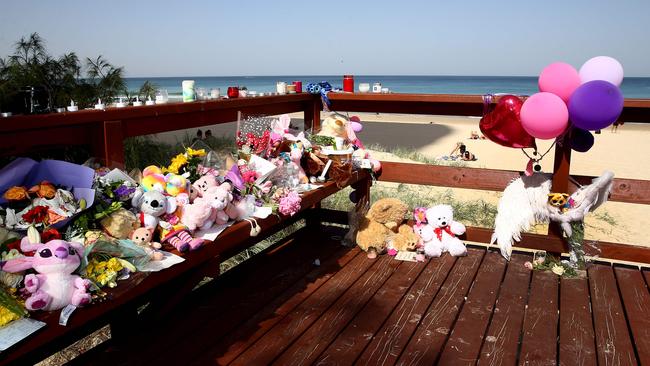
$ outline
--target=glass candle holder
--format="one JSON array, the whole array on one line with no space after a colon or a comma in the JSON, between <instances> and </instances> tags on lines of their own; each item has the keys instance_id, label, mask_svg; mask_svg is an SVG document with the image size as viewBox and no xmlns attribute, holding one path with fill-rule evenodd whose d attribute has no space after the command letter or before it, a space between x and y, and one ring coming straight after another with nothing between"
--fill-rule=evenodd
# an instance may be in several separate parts
<instances>
[{"instance_id":1,"label":"glass candle holder","mask_svg":"<svg viewBox=\"0 0 650 366\"><path fill-rule=\"evenodd\" d=\"M229 98L237 98L239 95L239 91L238 87L228 87L227 94Z\"/></svg>"}]
</instances>

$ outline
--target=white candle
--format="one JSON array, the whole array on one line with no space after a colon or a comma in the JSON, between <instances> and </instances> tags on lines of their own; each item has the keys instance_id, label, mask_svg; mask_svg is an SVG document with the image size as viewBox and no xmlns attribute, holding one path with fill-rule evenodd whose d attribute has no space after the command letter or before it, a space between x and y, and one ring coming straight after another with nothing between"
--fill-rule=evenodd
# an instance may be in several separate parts
<instances>
[{"instance_id":1,"label":"white candle","mask_svg":"<svg viewBox=\"0 0 650 366\"><path fill-rule=\"evenodd\" d=\"M144 104L138 99L140 98L136 96L136 100L133 102L133 106L141 106Z\"/></svg>"},{"instance_id":2,"label":"white candle","mask_svg":"<svg viewBox=\"0 0 650 366\"><path fill-rule=\"evenodd\" d=\"M93 107L97 110L103 110L105 109L105 105L102 103L101 99L98 99L98 103Z\"/></svg>"},{"instance_id":3,"label":"white candle","mask_svg":"<svg viewBox=\"0 0 650 366\"><path fill-rule=\"evenodd\" d=\"M155 102L151 99L150 95L145 103L145 105L150 106L155 104Z\"/></svg>"},{"instance_id":4,"label":"white candle","mask_svg":"<svg viewBox=\"0 0 650 366\"><path fill-rule=\"evenodd\" d=\"M283 95L287 93L287 86L286 82L277 82L276 87L277 93Z\"/></svg>"},{"instance_id":5,"label":"white candle","mask_svg":"<svg viewBox=\"0 0 650 366\"><path fill-rule=\"evenodd\" d=\"M119 97L118 100L117 104L116 102L116 107L118 108L122 108L126 107L126 103L123 102L122 97Z\"/></svg>"},{"instance_id":6,"label":"white candle","mask_svg":"<svg viewBox=\"0 0 650 366\"><path fill-rule=\"evenodd\" d=\"M73 100L71 100L71 102L70 106L67 107L68 112L74 112L78 111L78 106L76 105L75 104Z\"/></svg>"}]
</instances>

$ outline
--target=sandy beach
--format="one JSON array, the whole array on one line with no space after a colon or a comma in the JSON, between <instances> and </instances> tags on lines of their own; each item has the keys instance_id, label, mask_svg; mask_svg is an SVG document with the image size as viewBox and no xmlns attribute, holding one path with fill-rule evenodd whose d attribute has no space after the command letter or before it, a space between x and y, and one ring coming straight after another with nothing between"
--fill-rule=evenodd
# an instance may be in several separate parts
<instances>
[{"instance_id":1,"label":"sandy beach","mask_svg":"<svg viewBox=\"0 0 650 366\"><path fill-rule=\"evenodd\" d=\"M503 147L488 140L473 140L469 138L473 130L479 132L479 117L353 113L359 116L364 124L364 130L358 135L366 146L378 145L389 151L397 147L417 151L431 159L450 154L457 142L461 142L477 157L477 161L463 162L469 167L511 170L523 170L528 160L520 150ZM643 148L650 139L650 125L627 123L614 132L610 128L595 135L595 146L586 153L572 152L571 174L597 176L605 170L612 170L617 177L650 180L650 163L646 160ZM609 202L587 217L586 223L586 239L650 246L650 237L641 229L650 225L650 206L615 202ZM500 192L459 189L452 189L454 196L462 200L482 199L487 202L497 204L500 197ZM179 141L187 134L195 136L196 129L157 134L156 139L171 143ZM235 136L236 122L206 127L216 136ZM416 162L385 152L373 152L379 160ZM553 149L541 161L542 171L549 172L553 166ZM418 194L442 192L450 188L419 186ZM537 140L539 153L545 153L553 141ZM302 113L291 114L294 125L302 126ZM546 228L538 226L537 231L543 232Z\"/></svg>"}]
</instances>

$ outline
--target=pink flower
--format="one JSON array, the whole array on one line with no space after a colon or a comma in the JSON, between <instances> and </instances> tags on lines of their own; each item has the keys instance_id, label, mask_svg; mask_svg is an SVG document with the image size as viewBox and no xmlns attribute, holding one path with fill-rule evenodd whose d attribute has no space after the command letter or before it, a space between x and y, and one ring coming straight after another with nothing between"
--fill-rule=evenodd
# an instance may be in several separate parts
<instances>
[{"instance_id":1,"label":"pink flower","mask_svg":"<svg viewBox=\"0 0 650 366\"><path fill-rule=\"evenodd\" d=\"M252 170L248 170L248 171L243 172L242 177L245 183L254 183L258 177L258 173L257 172Z\"/></svg>"},{"instance_id":2,"label":"pink flower","mask_svg":"<svg viewBox=\"0 0 650 366\"><path fill-rule=\"evenodd\" d=\"M525 267L530 270L534 269L533 268L533 264L529 261L527 261L524 263L524 267Z\"/></svg>"},{"instance_id":3,"label":"pink flower","mask_svg":"<svg viewBox=\"0 0 650 366\"><path fill-rule=\"evenodd\" d=\"M274 184L270 181L265 181L267 182L263 183L260 187L262 194L268 194L270 191L273 185Z\"/></svg>"},{"instance_id":4,"label":"pink flower","mask_svg":"<svg viewBox=\"0 0 650 366\"><path fill-rule=\"evenodd\" d=\"M292 191L280 198L279 203L279 212L284 215L292 216L300 210L301 204L301 197L296 191Z\"/></svg>"}]
</instances>

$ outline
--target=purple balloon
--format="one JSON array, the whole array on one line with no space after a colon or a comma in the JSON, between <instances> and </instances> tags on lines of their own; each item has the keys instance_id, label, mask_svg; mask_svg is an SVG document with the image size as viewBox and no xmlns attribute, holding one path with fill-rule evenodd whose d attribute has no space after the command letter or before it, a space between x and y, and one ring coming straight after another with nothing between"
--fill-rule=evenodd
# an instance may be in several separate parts
<instances>
[{"instance_id":1,"label":"purple balloon","mask_svg":"<svg viewBox=\"0 0 650 366\"><path fill-rule=\"evenodd\" d=\"M611 83L603 80L594 80L581 85L571 96L569 103L569 116L572 123L577 127L584 130L598 130L603 129L614 123L618 118L623 110L624 98L619 88Z\"/></svg>"},{"instance_id":2,"label":"purple balloon","mask_svg":"<svg viewBox=\"0 0 650 366\"><path fill-rule=\"evenodd\" d=\"M362 131L363 127L361 123L353 121L350 122L352 128L354 132L358 132L357 133Z\"/></svg>"},{"instance_id":3,"label":"purple balloon","mask_svg":"<svg viewBox=\"0 0 650 366\"><path fill-rule=\"evenodd\" d=\"M571 135L571 148L578 152L586 152L591 149L594 144L594 136L588 131L583 130L578 128L573 128Z\"/></svg>"}]
</instances>

